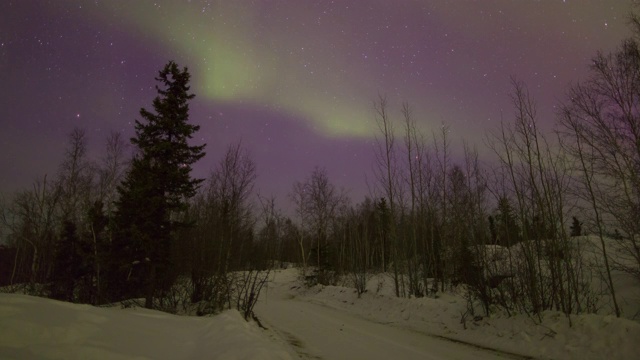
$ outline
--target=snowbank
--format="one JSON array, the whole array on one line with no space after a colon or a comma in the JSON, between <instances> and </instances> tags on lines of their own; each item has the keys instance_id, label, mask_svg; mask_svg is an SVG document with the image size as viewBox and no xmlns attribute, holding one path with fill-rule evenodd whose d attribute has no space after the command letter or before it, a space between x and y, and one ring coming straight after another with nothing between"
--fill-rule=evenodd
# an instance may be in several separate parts
<instances>
[{"instance_id":1,"label":"snowbank","mask_svg":"<svg viewBox=\"0 0 640 360\"><path fill-rule=\"evenodd\" d=\"M139 308L123 310L112 308L99 308L86 305L79 305L23 295L9 294L0 294L0 359L7 359L181 359L291 359L289 352L283 347L268 340L254 324L245 322L237 311L228 311L216 316L199 318L179 316Z\"/></svg>"},{"instance_id":2,"label":"snowbank","mask_svg":"<svg viewBox=\"0 0 640 360\"><path fill-rule=\"evenodd\" d=\"M317 286L307 290L298 287L297 299L340 309L379 323L411 329L423 333L509 353L543 359L636 359L640 353L640 324L631 320L607 315L574 315L569 319L560 312L544 311L541 322L524 315L508 316L494 313L490 318L474 318L469 315L463 318L466 308L466 300L460 295L448 293L442 294L437 298L398 298L392 295L393 281L388 275L375 275L368 280L367 291L359 299L354 288L335 286ZM274 285L286 288L296 287L292 275L279 272Z\"/></svg>"}]
</instances>

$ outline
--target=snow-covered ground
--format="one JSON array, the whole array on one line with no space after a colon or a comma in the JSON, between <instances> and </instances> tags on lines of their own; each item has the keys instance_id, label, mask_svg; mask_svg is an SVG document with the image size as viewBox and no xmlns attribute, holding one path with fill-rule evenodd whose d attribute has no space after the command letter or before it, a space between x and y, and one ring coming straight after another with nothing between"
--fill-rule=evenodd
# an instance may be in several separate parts
<instances>
[{"instance_id":1,"label":"snow-covered ground","mask_svg":"<svg viewBox=\"0 0 640 360\"><path fill-rule=\"evenodd\" d=\"M318 286L308 289L301 286L294 270L276 272L271 290L256 311L278 327L278 318L274 318L275 308L269 306L269 300L278 304L278 298L288 293L290 310L303 306L295 303L309 303L333 309L390 327L405 329L427 336L442 338L500 351L507 354L543 359L640 359L640 282L633 275L617 270L612 271L617 297L623 317L615 318L611 298L600 276L603 262L599 239L593 236L571 238L575 245L580 247L584 260L584 271L591 271L591 290L598 295L598 314L574 315L567 317L562 312L545 311L539 319L522 314L511 316L496 311L489 317L474 317L467 314L467 302L462 294L440 293L438 298L398 298L394 296L393 281L390 275L380 274L372 276L368 279L366 292L359 299L355 290L348 286ZM614 240L606 239L608 254L618 261L625 258ZM452 353L441 358L455 358ZM264 315L259 312L265 308Z\"/></svg>"},{"instance_id":2,"label":"snow-covered ground","mask_svg":"<svg viewBox=\"0 0 640 360\"><path fill-rule=\"evenodd\" d=\"M352 293L351 289L333 287L316 288L330 291L312 291L304 295L300 289L296 271L288 270L276 273L272 287L255 309L256 314L268 329L267 333L276 341L288 343L302 359L372 359L480 359L515 358L507 354L445 340L405 326L398 322L385 322L371 321L362 311L352 311L361 303L343 294ZM349 302L349 306L341 306L343 301Z\"/></svg>"},{"instance_id":3,"label":"snow-covered ground","mask_svg":"<svg viewBox=\"0 0 640 360\"><path fill-rule=\"evenodd\" d=\"M255 322L245 322L237 311L227 311L215 316L203 317L178 316L139 308L102 308L67 303L23 295L0 293L0 359L335 359L472 359L518 358L555 359L640 359L640 320L637 316L640 305L640 288L638 280L627 274L615 272L614 278L625 318L615 318L604 305L600 314L566 316L558 312L544 312L541 321L524 315L508 316L497 313L485 318L465 316L467 305L463 296L453 293L441 293L438 298L398 298L394 296L392 279L384 274L371 276L367 283L367 291L359 299L354 288L337 286L303 287L298 269L274 270L268 288L264 290L255 311L267 330L261 329ZM592 239L582 239L593 244Z\"/></svg>"},{"instance_id":4,"label":"snow-covered ground","mask_svg":"<svg viewBox=\"0 0 640 360\"><path fill-rule=\"evenodd\" d=\"M384 275L373 276L368 282L368 291L359 298L353 288L334 286L317 286L307 290L300 288L291 271L275 273L276 283L282 288L292 288L296 295L290 302L306 302L334 309L391 327L411 330L426 337L440 337L516 355L541 359L635 359L640 357L640 324L634 321L609 315L583 315L571 317L572 327L567 319L561 312L544 312L541 324L526 315L508 316L495 315L475 321L471 318L466 318L466 330L461 322L462 314L467 310L464 297L444 293L438 298L397 298L391 294L392 279ZM257 310L258 316L263 316L259 311L272 299L269 293ZM441 359L456 358L451 355L444 355ZM493 353L494 358L500 357L498 353ZM269 320L272 315L265 315ZM291 304L290 309L297 308ZM470 358L476 358L469 353Z\"/></svg>"},{"instance_id":5,"label":"snow-covered ground","mask_svg":"<svg viewBox=\"0 0 640 360\"><path fill-rule=\"evenodd\" d=\"M6 360L43 359L112 359L116 360L177 359L293 359L289 350L280 344L270 341L254 323L247 323L237 311L228 311L213 317L186 317L138 308L133 309L103 308L68 303L24 295L0 294L0 359Z\"/></svg>"}]
</instances>

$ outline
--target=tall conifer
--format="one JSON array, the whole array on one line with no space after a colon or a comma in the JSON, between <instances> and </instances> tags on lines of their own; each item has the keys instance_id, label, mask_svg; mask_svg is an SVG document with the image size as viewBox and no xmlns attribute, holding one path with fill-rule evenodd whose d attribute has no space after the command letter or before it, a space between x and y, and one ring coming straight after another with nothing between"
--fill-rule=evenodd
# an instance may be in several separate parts
<instances>
[{"instance_id":1,"label":"tall conifer","mask_svg":"<svg viewBox=\"0 0 640 360\"><path fill-rule=\"evenodd\" d=\"M170 259L171 242L174 231L179 225L171 215L185 209L188 199L194 196L202 180L191 178L192 164L204 156L204 145L192 146L187 142L200 127L188 123L189 113L188 101L196 95L188 93L190 75L186 67L180 70L176 63L170 61L155 79L161 84L156 86L158 95L153 101L154 113L143 108L139 111L142 119L135 122L136 135L130 141L139 149L124 180L118 191L120 196L117 206L116 218L117 234L113 242L112 255L116 263L114 270L117 275L110 287L117 288L115 295L119 297L135 295L136 291L144 291L148 308L152 307L154 295L171 285L174 274ZM123 279L126 285L121 287Z\"/></svg>"}]
</instances>

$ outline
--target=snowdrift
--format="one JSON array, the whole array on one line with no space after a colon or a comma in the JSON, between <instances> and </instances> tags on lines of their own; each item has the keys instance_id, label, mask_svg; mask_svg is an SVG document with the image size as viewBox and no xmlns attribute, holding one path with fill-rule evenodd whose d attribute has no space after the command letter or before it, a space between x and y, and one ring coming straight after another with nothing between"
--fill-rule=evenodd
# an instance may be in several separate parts
<instances>
[{"instance_id":1,"label":"snowdrift","mask_svg":"<svg viewBox=\"0 0 640 360\"><path fill-rule=\"evenodd\" d=\"M191 317L177 316L156 311L137 308L130 309L100 308L87 305L79 305L24 295L0 294L0 359L7 359L138 359L292 359L284 347L269 341L255 324L245 322L237 311L227 311L212 317Z\"/></svg>"},{"instance_id":2,"label":"snowdrift","mask_svg":"<svg viewBox=\"0 0 640 360\"><path fill-rule=\"evenodd\" d=\"M568 318L560 312L544 311L541 321L522 314L509 317L502 313L496 313L489 317L464 316L467 310L467 302L462 293L442 293L436 298L398 298L393 295L393 280L391 274L379 274L371 276L367 283L367 290L359 299L355 289L348 287L319 285L306 290L300 285L294 285L293 274L277 273L276 281L287 287L298 286L298 299L346 311L379 323L411 329L422 333L465 343L483 348L494 349L507 353L540 359L636 359L640 353L640 323L628 319L596 314L574 315ZM637 280L634 286L620 284L620 293L635 294L638 290ZM284 285L288 279L291 283Z\"/></svg>"},{"instance_id":3,"label":"snowdrift","mask_svg":"<svg viewBox=\"0 0 640 360\"><path fill-rule=\"evenodd\" d=\"M579 266L580 275L585 282L585 292L589 292L588 296L592 297L593 307L599 315L615 315L613 301L608 285L604 280L606 276L601 242L597 236L591 235L570 238L567 247L573 252L572 257L579 253L577 261L573 266ZM614 286L622 316L629 319L640 321L640 280L632 274L622 270L623 267L633 268L634 264L633 260L628 259L627 252L621 246L620 241L610 238L604 238L605 245L609 259ZM515 278L519 282L518 276L526 266L524 246L535 247L532 243L522 243L515 244L509 248L495 245L484 246L483 250L486 261L484 270L486 277L493 275L502 275ZM548 277L550 272L547 260L541 258L540 264L543 277ZM534 260L538 260L537 255L533 252Z\"/></svg>"}]
</instances>

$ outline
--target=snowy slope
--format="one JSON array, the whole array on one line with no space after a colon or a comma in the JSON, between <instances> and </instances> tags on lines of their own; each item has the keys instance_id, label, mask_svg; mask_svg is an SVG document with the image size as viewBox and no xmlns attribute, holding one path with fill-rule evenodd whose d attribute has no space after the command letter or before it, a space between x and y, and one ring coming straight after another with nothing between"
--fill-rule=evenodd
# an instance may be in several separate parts
<instances>
[{"instance_id":1,"label":"snowy slope","mask_svg":"<svg viewBox=\"0 0 640 360\"><path fill-rule=\"evenodd\" d=\"M309 299L298 298L294 295L296 280L287 282L286 278L296 274L289 271L276 274L275 284L254 310L263 323L267 326L274 339L282 339L295 349L299 356L304 359L329 359L344 360L359 359L376 360L399 359L407 360L440 359L454 360L479 359L511 359L515 357L498 352L449 341L406 328L370 321L352 312L325 306Z\"/></svg>"},{"instance_id":2,"label":"snowy slope","mask_svg":"<svg viewBox=\"0 0 640 360\"><path fill-rule=\"evenodd\" d=\"M291 290L295 300L321 305L359 316L375 322L471 344L481 347L499 350L507 353L542 359L640 359L640 324L634 321L609 315L586 315L572 316L570 320L559 312L545 312L540 323L525 315L508 316L497 314L474 321L470 316L465 319L466 330L461 320L466 308L465 298L454 294L443 294L438 298L398 298L392 295L392 279L386 275L376 275L368 281L368 291L358 298L355 289L338 286L317 286L305 291L292 270L276 273L273 286Z\"/></svg>"},{"instance_id":3,"label":"snowy slope","mask_svg":"<svg viewBox=\"0 0 640 360\"><path fill-rule=\"evenodd\" d=\"M615 315L613 300L607 283L601 241L596 235L569 238L568 246L581 256L581 274L584 280L589 282L589 289L593 297L596 313L603 315ZM622 248L629 243L609 238L603 238L608 256L617 299L623 317L635 320L640 320L640 282L637 276L621 269L622 267L637 268L637 262L629 256L629 251ZM493 245L486 246L485 251L488 259L487 266L489 272L495 275L504 274L518 274L518 263L522 267L526 266L523 254L523 248L524 242L513 245L511 248ZM549 274L546 261L541 261L542 272Z\"/></svg>"},{"instance_id":4,"label":"snowy slope","mask_svg":"<svg viewBox=\"0 0 640 360\"><path fill-rule=\"evenodd\" d=\"M102 308L67 303L23 295L0 294L0 359L202 359L292 359L290 352L280 345L269 341L256 325L244 321L237 311L228 311L213 317L184 317L143 309L128 309Z\"/></svg>"}]
</instances>

